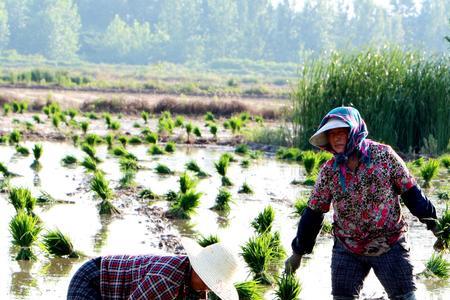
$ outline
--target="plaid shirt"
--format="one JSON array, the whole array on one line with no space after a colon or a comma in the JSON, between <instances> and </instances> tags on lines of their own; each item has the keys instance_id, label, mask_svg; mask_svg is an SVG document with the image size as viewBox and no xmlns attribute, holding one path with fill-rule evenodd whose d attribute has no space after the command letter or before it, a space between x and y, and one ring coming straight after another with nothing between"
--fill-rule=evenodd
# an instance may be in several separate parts
<instances>
[{"instance_id":1,"label":"plaid shirt","mask_svg":"<svg viewBox=\"0 0 450 300\"><path fill-rule=\"evenodd\" d=\"M186 284L190 281L191 266L187 256L152 256L148 255L140 256L116 255L118 256L106 256L102 257L100 273L100 288L102 299L127 299L131 300L144 299L157 299L162 300L185 299L199 299L198 295Z\"/></svg>"}]
</instances>

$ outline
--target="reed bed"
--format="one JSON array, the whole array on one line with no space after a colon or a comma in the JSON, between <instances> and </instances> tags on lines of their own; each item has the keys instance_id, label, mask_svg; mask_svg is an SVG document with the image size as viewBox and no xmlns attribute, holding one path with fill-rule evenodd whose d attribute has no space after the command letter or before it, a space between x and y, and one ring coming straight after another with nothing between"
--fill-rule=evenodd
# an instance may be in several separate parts
<instances>
[{"instance_id":1,"label":"reed bed","mask_svg":"<svg viewBox=\"0 0 450 300\"><path fill-rule=\"evenodd\" d=\"M325 114L333 108L342 105L353 106L358 109L365 120L372 138L383 141L405 152L412 151L419 151L431 137L436 139L438 151L444 151L450 139L450 88L450 65L448 57L429 57L416 52L406 52L398 48L384 48L380 50L369 49L361 52L347 54L335 53L326 60L316 61L304 66L293 97L296 140L296 144L302 148L310 147L307 140L314 132Z\"/></svg>"}]
</instances>

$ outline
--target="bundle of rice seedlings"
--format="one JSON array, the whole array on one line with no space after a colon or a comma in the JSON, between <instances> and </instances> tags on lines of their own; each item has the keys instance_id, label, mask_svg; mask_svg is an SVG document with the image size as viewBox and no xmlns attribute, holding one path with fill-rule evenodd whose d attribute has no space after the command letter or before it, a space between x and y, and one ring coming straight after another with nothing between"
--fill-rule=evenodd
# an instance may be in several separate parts
<instances>
[{"instance_id":1,"label":"bundle of rice seedlings","mask_svg":"<svg viewBox=\"0 0 450 300\"><path fill-rule=\"evenodd\" d=\"M86 172L97 172L98 170L97 163L94 159L89 156L86 156L82 162L81 163L81 164L85 169Z\"/></svg>"},{"instance_id":2,"label":"bundle of rice seedlings","mask_svg":"<svg viewBox=\"0 0 450 300\"><path fill-rule=\"evenodd\" d=\"M138 195L139 198L147 200L155 200L161 198L150 189L143 189Z\"/></svg>"},{"instance_id":3,"label":"bundle of rice seedlings","mask_svg":"<svg viewBox=\"0 0 450 300\"><path fill-rule=\"evenodd\" d=\"M247 194L252 194L254 193L250 186L245 182L244 182L242 186L238 191L238 193Z\"/></svg>"},{"instance_id":4,"label":"bundle of rice seedlings","mask_svg":"<svg viewBox=\"0 0 450 300\"><path fill-rule=\"evenodd\" d=\"M129 170L124 172L122 177L119 180L119 184L120 188L124 189L134 187L136 186L135 178L136 176L136 172L132 170Z\"/></svg>"},{"instance_id":5,"label":"bundle of rice seedlings","mask_svg":"<svg viewBox=\"0 0 450 300\"><path fill-rule=\"evenodd\" d=\"M17 145L16 146L16 152L21 155L23 156L27 156L31 153L30 152L25 146Z\"/></svg>"},{"instance_id":6,"label":"bundle of rice seedlings","mask_svg":"<svg viewBox=\"0 0 450 300\"><path fill-rule=\"evenodd\" d=\"M8 139L10 143L10 144L14 144L16 145L21 141L22 137L21 133L18 130L14 129L10 134Z\"/></svg>"},{"instance_id":7,"label":"bundle of rice seedlings","mask_svg":"<svg viewBox=\"0 0 450 300\"><path fill-rule=\"evenodd\" d=\"M111 149L111 153L116 156L121 157L119 156L124 156L128 154L128 151L122 146L116 146Z\"/></svg>"},{"instance_id":8,"label":"bundle of rice seedlings","mask_svg":"<svg viewBox=\"0 0 450 300\"><path fill-rule=\"evenodd\" d=\"M219 236L211 234L207 236L205 236L201 235L197 240L198 244L203 247L206 247L213 244L220 242Z\"/></svg>"},{"instance_id":9,"label":"bundle of rice seedlings","mask_svg":"<svg viewBox=\"0 0 450 300\"><path fill-rule=\"evenodd\" d=\"M318 167L322 166L324 163L333 158L333 156L330 152L324 151L319 151L316 155L318 159Z\"/></svg>"},{"instance_id":10,"label":"bundle of rice seedlings","mask_svg":"<svg viewBox=\"0 0 450 300\"><path fill-rule=\"evenodd\" d=\"M282 245L280 233L277 231L273 233L267 232L263 234L269 235L271 242L272 253L273 261L273 267L279 267L283 261L286 256L286 251Z\"/></svg>"},{"instance_id":11,"label":"bundle of rice seedlings","mask_svg":"<svg viewBox=\"0 0 450 300\"><path fill-rule=\"evenodd\" d=\"M175 121L175 127L183 127L185 122L185 120L183 116L176 116Z\"/></svg>"},{"instance_id":12,"label":"bundle of rice seedlings","mask_svg":"<svg viewBox=\"0 0 450 300\"><path fill-rule=\"evenodd\" d=\"M246 155L250 152L250 150L247 144L240 144L238 145L237 145L235 149L235 153L239 154Z\"/></svg>"},{"instance_id":13,"label":"bundle of rice seedlings","mask_svg":"<svg viewBox=\"0 0 450 300\"><path fill-rule=\"evenodd\" d=\"M250 160L246 159L244 159L240 162L242 163L240 164L242 168L248 168L250 165Z\"/></svg>"},{"instance_id":14,"label":"bundle of rice seedlings","mask_svg":"<svg viewBox=\"0 0 450 300\"><path fill-rule=\"evenodd\" d=\"M43 151L43 149L42 144L35 144L32 150L33 152L34 157L35 161L39 161L40 157L41 158Z\"/></svg>"},{"instance_id":15,"label":"bundle of rice seedlings","mask_svg":"<svg viewBox=\"0 0 450 300\"><path fill-rule=\"evenodd\" d=\"M195 126L193 130L193 132L196 137L201 137L201 135L202 137L201 132L198 126Z\"/></svg>"},{"instance_id":16,"label":"bundle of rice seedlings","mask_svg":"<svg viewBox=\"0 0 450 300\"><path fill-rule=\"evenodd\" d=\"M218 128L216 124L210 124L209 129L210 133L213 135L214 140L217 140L217 136Z\"/></svg>"},{"instance_id":17,"label":"bundle of rice seedlings","mask_svg":"<svg viewBox=\"0 0 450 300\"><path fill-rule=\"evenodd\" d=\"M96 149L92 146L86 143L83 143L81 146L81 150L87 154L90 157L97 162L101 162L101 160L100 159L96 157Z\"/></svg>"},{"instance_id":18,"label":"bundle of rice seedlings","mask_svg":"<svg viewBox=\"0 0 450 300\"><path fill-rule=\"evenodd\" d=\"M128 141L130 145L137 145L142 144L142 142L141 138L140 138L136 136L131 136L133 137L130 137Z\"/></svg>"},{"instance_id":19,"label":"bundle of rice seedlings","mask_svg":"<svg viewBox=\"0 0 450 300\"><path fill-rule=\"evenodd\" d=\"M198 165L196 161L192 160L191 160L185 164L186 169L195 173L196 173L197 176L201 178L209 176L209 174L205 173Z\"/></svg>"},{"instance_id":20,"label":"bundle of rice seedlings","mask_svg":"<svg viewBox=\"0 0 450 300\"><path fill-rule=\"evenodd\" d=\"M167 166L163 164L160 163L156 166L155 170L157 174L164 175L171 175L175 173Z\"/></svg>"},{"instance_id":21,"label":"bundle of rice seedlings","mask_svg":"<svg viewBox=\"0 0 450 300\"><path fill-rule=\"evenodd\" d=\"M178 197L178 193L172 190L169 190L168 192L164 194L164 198L168 201L171 202L176 201Z\"/></svg>"},{"instance_id":22,"label":"bundle of rice seedlings","mask_svg":"<svg viewBox=\"0 0 450 300\"><path fill-rule=\"evenodd\" d=\"M56 199L48 193L44 191L41 191L41 193L36 199L38 204L39 203L52 203L56 202Z\"/></svg>"},{"instance_id":23,"label":"bundle of rice seedlings","mask_svg":"<svg viewBox=\"0 0 450 300\"><path fill-rule=\"evenodd\" d=\"M190 143L190 136L193 130L193 124L190 122L189 122L184 125L186 131L187 137L187 143Z\"/></svg>"},{"instance_id":24,"label":"bundle of rice seedlings","mask_svg":"<svg viewBox=\"0 0 450 300\"><path fill-rule=\"evenodd\" d=\"M90 133L92 134L87 134L84 138L84 144L90 145L91 147L95 147L97 145L101 144L103 140L102 139L101 137L96 134Z\"/></svg>"},{"instance_id":25,"label":"bundle of rice seedlings","mask_svg":"<svg viewBox=\"0 0 450 300\"><path fill-rule=\"evenodd\" d=\"M214 163L216 169L220 176L221 174L222 178L222 186L230 186L233 184L232 183L228 177L226 175L227 171L229 166L230 160L227 156L222 155L219 160L219 161Z\"/></svg>"},{"instance_id":26,"label":"bundle of rice seedlings","mask_svg":"<svg viewBox=\"0 0 450 300\"><path fill-rule=\"evenodd\" d=\"M303 152L297 148L288 148L282 147L278 149L276 153L276 157L282 160L295 161L299 162L302 161L303 156Z\"/></svg>"},{"instance_id":27,"label":"bundle of rice seedlings","mask_svg":"<svg viewBox=\"0 0 450 300\"><path fill-rule=\"evenodd\" d=\"M17 175L9 171L7 167L2 163L0 161L0 173L2 173L5 178L16 176Z\"/></svg>"},{"instance_id":28,"label":"bundle of rice seedlings","mask_svg":"<svg viewBox=\"0 0 450 300\"><path fill-rule=\"evenodd\" d=\"M314 186L316 182L317 178L317 173L310 175L304 180L302 184L306 186Z\"/></svg>"},{"instance_id":29,"label":"bundle of rice seedlings","mask_svg":"<svg viewBox=\"0 0 450 300\"><path fill-rule=\"evenodd\" d=\"M173 120L170 116L163 116L159 118L158 123L158 133L163 136L167 136L173 133L173 130L175 126L175 124Z\"/></svg>"},{"instance_id":30,"label":"bundle of rice seedlings","mask_svg":"<svg viewBox=\"0 0 450 300\"><path fill-rule=\"evenodd\" d=\"M145 111L143 111L142 113L141 111L141 116L144 121L145 124L149 123L148 122L149 117L149 113Z\"/></svg>"},{"instance_id":31,"label":"bundle of rice seedlings","mask_svg":"<svg viewBox=\"0 0 450 300\"><path fill-rule=\"evenodd\" d=\"M450 211L448 208L448 204L445 209L442 213L440 218L437 219L436 226L435 235L437 236L437 240L435 245L435 249L436 248L447 250L450 250Z\"/></svg>"},{"instance_id":32,"label":"bundle of rice seedlings","mask_svg":"<svg viewBox=\"0 0 450 300\"><path fill-rule=\"evenodd\" d=\"M84 121L80 123L80 126L84 135L86 135L87 131L89 127L89 122L85 121Z\"/></svg>"},{"instance_id":33,"label":"bundle of rice seedlings","mask_svg":"<svg viewBox=\"0 0 450 300\"><path fill-rule=\"evenodd\" d=\"M109 126L109 129L116 131L120 129L121 128L121 124L118 120L115 120L111 121L111 122Z\"/></svg>"},{"instance_id":34,"label":"bundle of rice seedlings","mask_svg":"<svg viewBox=\"0 0 450 300\"><path fill-rule=\"evenodd\" d=\"M148 152L150 155L160 155L164 154L164 150L158 145L156 144L152 144L149 149Z\"/></svg>"},{"instance_id":35,"label":"bundle of rice seedlings","mask_svg":"<svg viewBox=\"0 0 450 300\"><path fill-rule=\"evenodd\" d=\"M42 229L39 224L38 218L34 216L29 215L23 211L19 211L15 217L11 221L9 225L10 232L12 236L13 240L12 242L14 246L19 246L20 248L19 252L16 257L16 260L35 260L36 258L33 253L31 248L36 241L40 232Z\"/></svg>"},{"instance_id":36,"label":"bundle of rice seedlings","mask_svg":"<svg viewBox=\"0 0 450 300\"><path fill-rule=\"evenodd\" d=\"M264 292L265 290L261 284L257 281L252 280L252 281L241 282L234 285L238 293L239 299L242 300L263 300L264 298Z\"/></svg>"},{"instance_id":37,"label":"bundle of rice seedlings","mask_svg":"<svg viewBox=\"0 0 450 300\"><path fill-rule=\"evenodd\" d=\"M26 209L27 213L31 215L33 214L33 212L36 202L36 198L33 197L30 190L26 188L18 187L20 188L14 188L10 189L9 194L10 203L12 204L16 211L17 212L21 211Z\"/></svg>"},{"instance_id":38,"label":"bundle of rice seedlings","mask_svg":"<svg viewBox=\"0 0 450 300\"><path fill-rule=\"evenodd\" d=\"M120 213L118 209L114 207L114 206L110 201L113 197L113 193L110 187L109 188L109 183L104 176L102 172L95 172L93 178L91 179L90 186L91 190L95 192L98 198L102 200L100 204L100 208L99 210L100 214L107 214L109 215L114 214L118 214Z\"/></svg>"},{"instance_id":39,"label":"bundle of rice seedlings","mask_svg":"<svg viewBox=\"0 0 450 300\"><path fill-rule=\"evenodd\" d=\"M333 224L330 222L326 220L324 220L321 231L321 234L331 234L333 230Z\"/></svg>"},{"instance_id":40,"label":"bundle of rice seedlings","mask_svg":"<svg viewBox=\"0 0 450 300\"><path fill-rule=\"evenodd\" d=\"M121 157L119 160L120 170L123 172L136 172L141 168L138 164L137 160L127 157Z\"/></svg>"},{"instance_id":41,"label":"bundle of rice seedlings","mask_svg":"<svg viewBox=\"0 0 450 300\"><path fill-rule=\"evenodd\" d=\"M434 159L430 159L421 167L420 172L421 176L424 181L424 188L426 188L430 187L431 180L438 174L439 162L438 160Z\"/></svg>"},{"instance_id":42,"label":"bundle of rice seedlings","mask_svg":"<svg viewBox=\"0 0 450 300\"><path fill-rule=\"evenodd\" d=\"M229 212L230 210L230 204L232 201L231 194L227 189L223 188L220 189L215 201L215 205L211 208L214 210L226 212Z\"/></svg>"},{"instance_id":43,"label":"bundle of rice seedlings","mask_svg":"<svg viewBox=\"0 0 450 300\"><path fill-rule=\"evenodd\" d=\"M180 191L181 193L185 193L189 190L195 188L198 183L198 180L195 178L191 178L187 172L185 172L179 177Z\"/></svg>"},{"instance_id":44,"label":"bundle of rice seedlings","mask_svg":"<svg viewBox=\"0 0 450 300\"><path fill-rule=\"evenodd\" d=\"M301 217L304 211L308 205L308 200L304 198L300 198L296 200L294 204L294 213L293 211L294 216L299 217Z\"/></svg>"},{"instance_id":45,"label":"bundle of rice seedlings","mask_svg":"<svg viewBox=\"0 0 450 300\"><path fill-rule=\"evenodd\" d=\"M152 144L156 144L158 141L158 134L154 132L149 132L145 134L144 135L144 140L148 143Z\"/></svg>"},{"instance_id":46,"label":"bundle of rice seedlings","mask_svg":"<svg viewBox=\"0 0 450 300\"><path fill-rule=\"evenodd\" d=\"M4 116L7 116L12 110L12 106L8 103L4 103L3 106Z\"/></svg>"},{"instance_id":47,"label":"bundle of rice seedlings","mask_svg":"<svg viewBox=\"0 0 450 300\"><path fill-rule=\"evenodd\" d=\"M215 117L213 113L211 112L207 112L204 116L204 120L207 122L213 122L215 121Z\"/></svg>"},{"instance_id":48,"label":"bundle of rice seedlings","mask_svg":"<svg viewBox=\"0 0 450 300\"><path fill-rule=\"evenodd\" d=\"M77 164L77 158L75 156L71 155L66 155L66 156L62 158L61 163L66 166Z\"/></svg>"},{"instance_id":49,"label":"bundle of rice seedlings","mask_svg":"<svg viewBox=\"0 0 450 300\"><path fill-rule=\"evenodd\" d=\"M276 282L275 299L280 300L295 300L299 299L299 295L301 291L301 286L298 280L295 276L295 274L289 273L283 273L283 274L276 278Z\"/></svg>"},{"instance_id":50,"label":"bundle of rice seedlings","mask_svg":"<svg viewBox=\"0 0 450 300\"><path fill-rule=\"evenodd\" d=\"M7 177L3 178L5 179L0 180L0 191L1 193L8 192L11 188L10 179Z\"/></svg>"},{"instance_id":51,"label":"bundle of rice seedlings","mask_svg":"<svg viewBox=\"0 0 450 300\"><path fill-rule=\"evenodd\" d=\"M446 154L442 156L441 155L440 160L441 164L450 171L450 154Z\"/></svg>"},{"instance_id":52,"label":"bundle of rice seedlings","mask_svg":"<svg viewBox=\"0 0 450 300\"><path fill-rule=\"evenodd\" d=\"M241 119L236 117L231 117L228 121L229 127L230 127L233 134L236 134L240 132L244 124L243 123Z\"/></svg>"},{"instance_id":53,"label":"bundle of rice seedlings","mask_svg":"<svg viewBox=\"0 0 450 300\"><path fill-rule=\"evenodd\" d=\"M261 234L271 231L274 218L275 218L275 213L272 207L270 205L266 207L265 207L263 211L259 213L257 217L251 222L251 226L255 229L256 233Z\"/></svg>"},{"instance_id":54,"label":"bundle of rice seedlings","mask_svg":"<svg viewBox=\"0 0 450 300\"><path fill-rule=\"evenodd\" d=\"M423 274L427 277L436 277L438 278L447 280L450 276L450 262L449 262L443 257L443 253L433 253L431 257L427 262L426 265L426 269Z\"/></svg>"},{"instance_id":55,"label":"bundle of rice seedlings","mask_svg":"<svg viewBox=\"0 0 450 300\"><path fill-rule=\"evenodd\" d=\"M262 157L263 156L263 152L258 150L254 150L256 151L250 151L249 153L249 157L252 159L258 159Z\"/></svg>"},{"instance_id":56,"label":"bundle of rice seedlings","mask_svg":"<svg viewBox=\"0 0 450 300\"><path fill-rule=\"evenodd\" d=\"M227 152L222 154L220 159L224 158L228 159L230 163L233 162L237 162L237 160L231 153Z\"/></svg>"},{"instance_id":57,"label":"bundle of rice seedlings","mask_svg":"<svg viewBox=\"0 0 450 300\"><path fill-rule=\"evenodd\" d=\"M115 138L113 134L110 133L105 136L104 135L104 139L107 145L107 149L109 150L112 149L114 141L114 137Z\"/></svg>"},{"instance_id":58,"label":"bundle of rice seedlings","mask_svg":"<svg viewBox=\"0 0 450 300\"><path fill-rule=\"evenodd\" d=\"M318 158L316 154L312 151L305 151L303 154L303 159L302 157L303 164L305 168L306 174L309 176L313 174L318 166L319 159Z\"/></svg>"},{"instance_id":59,"label":"bundle of rice seedlings","mask_svg":"<svg viewBox=\"0 0 450 300\"><path fill-rule=\"evenodd\" d=\"M7 144L9 142L8 137L7 135L0 135L0 144Z\"/></svg>"},{"instance_id":60,"label":"bundle of rice seedlings","mask_svg":"<svg viewBox=\"0 0 450 300\"><path fill-rule=\"evenodd\" d=\"M169 142L165 145L164 150L165 152L170 153L174 153L176 148L176 144L173 142Z\"/></svg>"},{"instance_id":61,"label":"bundle of rice seedlings","mask_svg":"<svg viewBox=\"0 0 450 300\"><path fill-rule=\"evenodd\" d=\"M185 219L189 219L199 205L200 201L199 200L203 193L198 193L194 190L190 190L183 194L179 194L175 202L173 202L169 210L169 215L173 216L177 218Z\"/></svg>"},{"instance_id":62,"label":"bundle of rice seedlings","mask_svg":"<svg viewBox=\"0 0 450 300\"><path fill-rule=\"evenodd\" d=\"M75 135L71 135L73 136L71 137L73 145L76 147L78 146L80 137L78 135L74 134Z\"/></svg>"},{"instance_id":63,"label":"bundle of rice seedlings","mask_svg":"<svg viewBox=\"0 0 450 300\"><path fill-rule=\"evenodd\" d=\"M270 269L273 261L271 244L271 240L270 236L266 235L259 235L249 239L244 246L241 246L241 254L249 269L251 274L253 275L253 279L263 284L270 284L274 281L270 273Z\"/></svg>"},{"instance_id":64,"label":"bundle of rice seedlings","mask_svg":"<svg viewBox=\"0 0 450 300\"><path fill-rule=\"evenodd\" d=\"M122 135L117 138L117 139L121 144L125 149L128 143L128 141L129 141L127 136Z\"/></svg>"},{"instance_id":65,"label":"bundle of rice seedlings","mask_svg":"<svg viewBox=\"0 0 450 300\"><path fill-rule=\"evenodd\" d=\"M61 116L63 115L58 114L54 114L52 117L52 123L55 128L58 129L61 122Z\"/></svg>"},{"instance_id":66,"label":"bundle of rice seedlings","mask_svg":"<svg viewBox=\"0 0 450 300\"><path fill-rule=\"evenodd\" d=\"M62 257L66 256L70 258L78 258L83 255L78 251L75 250L71 241L69 237L63 234L59 229L55 229L47 232L44 236L42 242L47 252L53 255L58 257Z\"/></svg>"}]
</instances>

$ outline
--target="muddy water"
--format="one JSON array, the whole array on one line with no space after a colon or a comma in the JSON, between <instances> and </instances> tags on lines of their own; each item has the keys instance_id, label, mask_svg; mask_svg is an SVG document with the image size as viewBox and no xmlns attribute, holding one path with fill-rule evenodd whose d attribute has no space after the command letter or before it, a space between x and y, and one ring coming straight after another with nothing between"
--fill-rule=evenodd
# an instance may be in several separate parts
<instances>
[{"instance_id":1,"label":"muddy water","mask_svg":"<svg viewBox=\"0 0 450 300\"><path fill-rule=\"evenodd\" d=\"M53 143L43 143L44 153L41 159L42 169L37 173L29 167L34 158L17 156L13 147L0 146L0 161L6 164L11 171L22 175L11 180L12 186L24 186L30 188L37 197L42 189L63 202L55 205L37 207L36 212L43 220L45 228L51 229L57 227L70 236L76 248L90 257L112 254L137 254L150 253L161 254L173 252L174 248L168 248L160 241L172 235L192 236L198 234L216 234L239 253L240 247L254 234L249 223L266 205L271 204L276 212L274 228L280 231L284 246L289 251L290 241L295 234L297 219L291 216L292 202L302 193L308 193L305 188L290 185L291 180L304 176L296 165L279 162L270 157L254 161L248 169L242 169L238 163L233 163L229 170L229 176L235 184L231 189L234 200L230 214L225 219L209 208L213 206L220 184L220 178L214 170L213 164L223 152L233 150L229 148L216 148L211 146L207 148L179 147L174 154L158 157L150 157L145 146L129 147L130 151L136 155L146 169L139 171L136 178L138 185L162 194L171 189L178 189L177 176L159 176L152 169L159 163L163 163L179 173L184 169L184 163L194 158L204 170L213 175L200 181L197 189L203 193L200 206L191 221L160 222L141 213L142 204L130 193L117 192L115 203L122 211L122 216L113 218L99 218L93 194L88 190L88 177L83 171L82 167L64 168L60 165L60 158L71 153L80 159L84 156L81 151L67 144ZM50 258L36 246L35 253L38 258L36 262L18 262L14 259L17 250L12 246L7 224L15 213L5 194L0 194L0 264L2 272L0 283L0 299L64 299L71 276L86 259L64 259ZM305 257L298 275L303 285L301 299L330 299L330 274L329 270L332 241L331 237L319 237L313 256ZM409 236L412 246L411 252L416 274L424 269L424 263L432 254L433 237L420 223L411 221ZM450 295L450 285L446 282L437 282L419 279L417 299L448 299ZM100 166L106 174L115 189L121 176L117 159L110 157L104 147L98 147L98 156L104 161ZM363 296L368 299L381 299L386 296L372 272L364 283ZM256 192L252 195L241 195L236 192L245 180ZM167 203L162 201L151 204L165 211ZM242 268L240 279L246 280L247 270ZM273 295L268 291L266 299L272 299ZM25 143L30 149L34 143Z\"/></svg>"}]
</instances>

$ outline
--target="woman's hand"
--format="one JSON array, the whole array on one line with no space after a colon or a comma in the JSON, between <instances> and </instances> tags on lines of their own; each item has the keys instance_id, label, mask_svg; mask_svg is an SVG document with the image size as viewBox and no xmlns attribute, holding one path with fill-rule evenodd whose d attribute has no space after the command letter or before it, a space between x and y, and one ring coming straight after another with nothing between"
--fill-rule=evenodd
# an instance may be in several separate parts
<instances>
[{"instance_id":1,"label":"woman's hand","mask_svg":"<svg viewBox=\"0 0 450 300\"><path fill-rule=\"evenodd\" d=\"M299 268L301 261L302 255L295 253L293 253L285 262L285 272L289 274L291 273L295 273L298 268Z\"/></svg>"}]
</instances>

